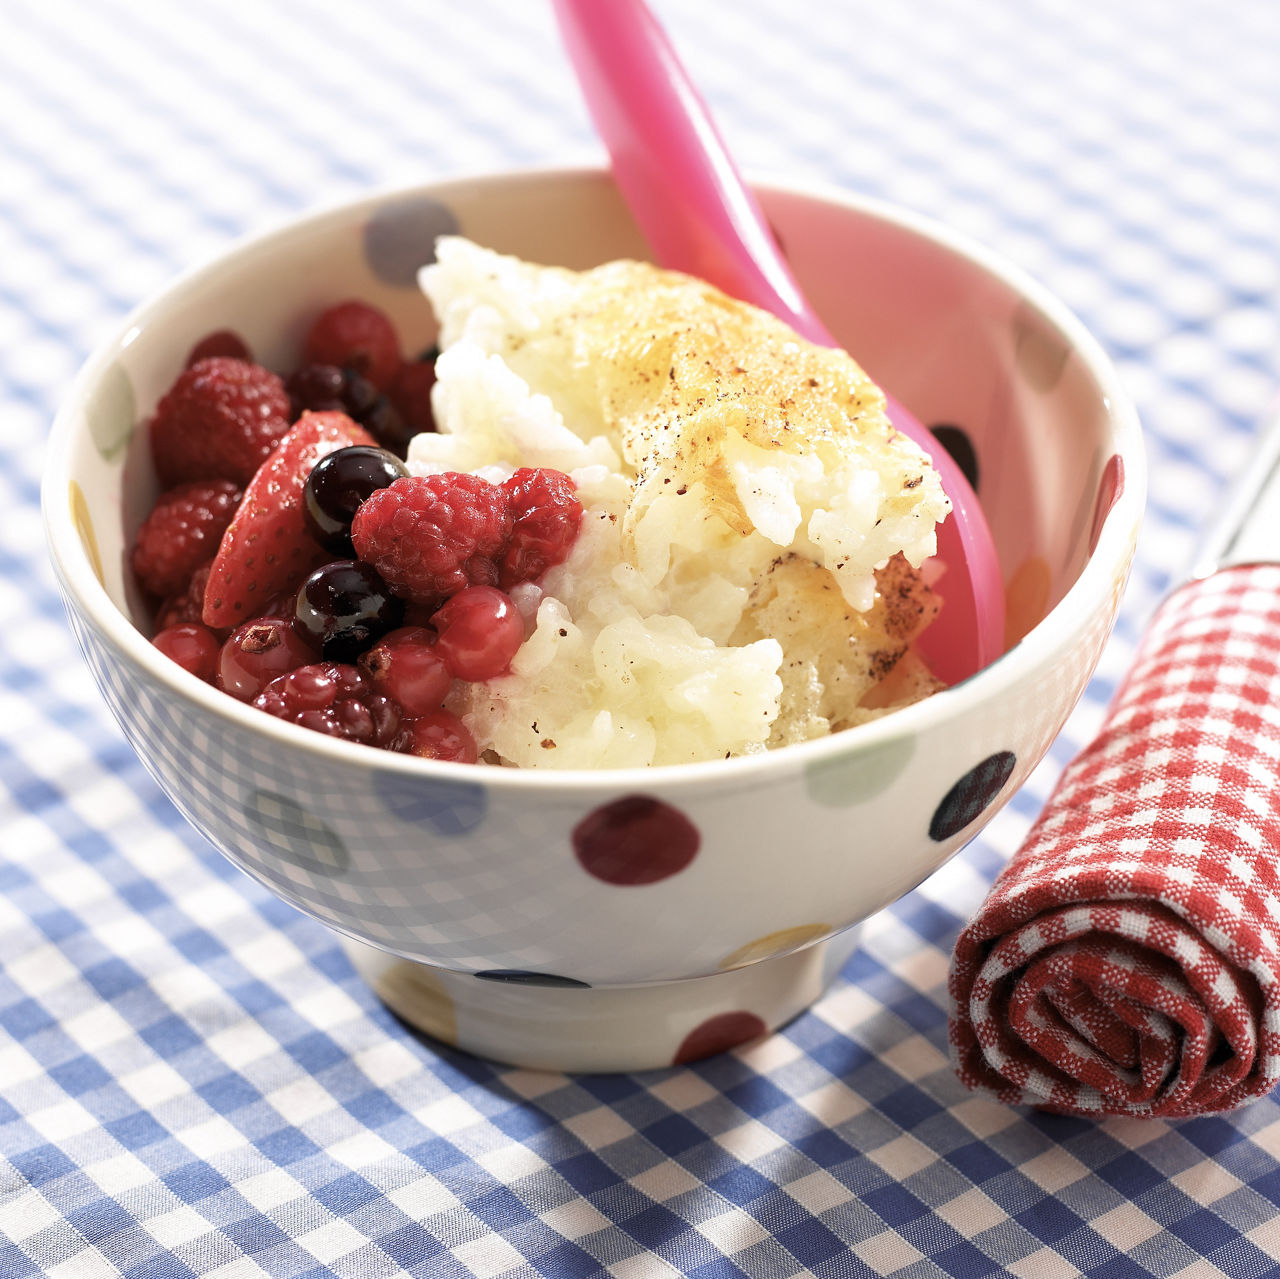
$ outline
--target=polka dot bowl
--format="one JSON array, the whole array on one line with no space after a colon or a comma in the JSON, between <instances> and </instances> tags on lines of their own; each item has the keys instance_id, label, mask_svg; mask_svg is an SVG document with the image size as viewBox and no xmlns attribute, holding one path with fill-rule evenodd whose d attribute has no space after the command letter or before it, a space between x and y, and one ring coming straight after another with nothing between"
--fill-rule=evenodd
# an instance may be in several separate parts
<instances>
[{"instance_id":1,"label":"polka dot bowl","mask_svg":"<svg viewBox=\"0 0 1280 1279\"><path fill-rule=\"evenodd\" d=\"M979 831L1039 762L1084 688L1112 624L1133 550L1142 501L1143 459L1136 417L1099 347L1058 303L995 256L924 220L831 190L763 186L760 197L818 311L861 362L939 433L972 473L998 545L1008 594L1007 650L992 666L932 699L854 731L755 757L646 771L540 772L438 764L340 742L264 716L190 677L151 648L125 551L156 493L142 423L196 339L218 327L239 330L266 364L289 368L308 322L327 302L359 295L389 311L411 351L434 339L433 318L414 281L439 232L458 231L506 253L578 267L646 250L605 172L580 170L508 173L374 195L251 239L182 278L140 308L85 366L54 428L43 498L52 557L84 655L125 734L178 809L242 870L343 936L356 967L395 1011L433 1036L486 1056L527 1066L571 1070L641 1069L690 1060L768 1032L810 1005L853 948L859 922L917 885Z\"/></svg>"}]
</instances>

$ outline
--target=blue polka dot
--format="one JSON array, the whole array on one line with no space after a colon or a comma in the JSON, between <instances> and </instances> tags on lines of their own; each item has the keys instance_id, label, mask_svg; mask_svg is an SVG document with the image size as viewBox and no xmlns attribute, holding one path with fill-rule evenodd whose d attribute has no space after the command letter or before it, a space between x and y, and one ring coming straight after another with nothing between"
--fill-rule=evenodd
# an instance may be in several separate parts
<instances>
[{"instance_id":1,"label":"blue polka dot","mask_svg":"<svg viewBox=\"0 0 1280 1279\"><path fill-rule=\"evenodd\" d=\"M382 205L373 215L364 230L364 251L369 266L378 278L391 285L416 288L418 269L435 261L435 241L438 236L457 233L459 226L453 211L438 200L428 196L413 196Z\"/></svg>"},{"instance_id":2,"label":"blue polka dot","mask_svg":"<svg viewBox=\"0 0 1280 1279\"><path fill-rule=\"evenodd\" d=\"M971 769L952 786L934 812L929 829L929 835L934 841L942 842L958 834L978 818L995 799L1011 775L1016 763L1016 756L1011 751L1001 751L990 756Z\"/></svg>"},{"instance_id":3,"label":"blue polka dot","mask_svg":"<svg viewBox=\"0 0 1280 1279\"><path fill-rule=\"evenodd\" d=\"M326 824L288 798L265 791L255 791L246 800L244 810L247 821L266 842L265 850L280 855L310 873L332 877L345 873L350 867L350 855L342 841Z\"/></svg>"},{"instance_id":4,"label":"blue polka dot","mask_svg":"<svg viewBox=\"0 0 1280 1279\"><path fill-rule=\"evenodd\" d=\"M485 970L474 973L477 978L488 981L531 986L569 988L590 988L588 983L577 979L551 974L519 970Z\"/></svg>"},{"instance_id":5,"label":"blue polka dot","mask_svg":"<svg viewBox=\"0 0 1280 1279\"><path fill-rule=\"evenodd\" d=\"M412 778L396 774L378 772L375 776L375 788L380 798L392 814L409 824L429 827L440 835L459 836L474 830L483 822L488 810L487 792L484 786L470 782Z\"/></svg>"}]
</instances>

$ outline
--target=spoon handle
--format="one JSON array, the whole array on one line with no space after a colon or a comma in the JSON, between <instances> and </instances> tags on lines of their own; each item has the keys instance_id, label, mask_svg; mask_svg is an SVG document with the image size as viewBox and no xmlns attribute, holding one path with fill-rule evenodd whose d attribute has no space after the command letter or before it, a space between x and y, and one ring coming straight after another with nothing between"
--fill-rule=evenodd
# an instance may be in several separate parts
<instances>
[{"instance_id":1,"label":"spoon handle","mask_svg":"<svg viewBox=\"0 0 1280 1279\"><path fill-rule=\"evenodd\" d=\"M563 40L598 132L610 154L615 181L660 264L706 280L724 292L773 313L803 337L821 346L839 346L808 304L753 194L742 180L706 108L663 31L642 0L552 0ZM939 587L948 620L946 628L930 628L919 644L938 676L951 684L968 677L1001 654L1004 641L1004 594L999 562L989 528L968 479L935 437L886 391L886 404L892 424L929 454L954 511L938 528L938 557L948 570Z\"/></svg>"},{"instance_id":2,"label":"spoon handle","mask_svg":"<svg viewBox=\"0 0 1280 1279\"><path fill-rule=\"evenodd\" d=\"M809 307L752 192L743 183L701 96L688 78L668 38L642 0L553 0L566 47L574 64L589 111L611 158L615 179L658 261L664 266L711 281L725 292L773 313L806 338L821 345L838 345Z\"/></svg>"}]
</instances>

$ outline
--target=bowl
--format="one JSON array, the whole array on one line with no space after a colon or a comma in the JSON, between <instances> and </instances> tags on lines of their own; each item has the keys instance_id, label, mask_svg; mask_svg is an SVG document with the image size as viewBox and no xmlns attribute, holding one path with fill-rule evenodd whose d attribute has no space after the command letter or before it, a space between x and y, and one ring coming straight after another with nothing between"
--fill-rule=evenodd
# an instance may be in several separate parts
<instances>
[{"instance_id":1,"label":"bowl","mask_svg":"<svg viewBox=\"0 0 1280 1279\"><path fill-rule=\"evenodd\" d=\"M579 267L647 251L607 172L577 169L506 172L375 194L245 240L147 300L84 366L54 426L42 498L51 555L73 628L102 694L142 761L187 820L246 873L341 935L357 969L398 1015L435 1038L493 1059L534 1068L601 1071L671 1066L742 1043L782 1025L816 999L856 944L858 924L920 883L982 829L1039 763L1084 689L1113 623L1136 542L1145 472L1138 420L1104 352L1058 301L996 255L929 220L830 188L759 184L759 198L816 307L854 356L942 437L974 481L997 543L1009 606L1005 652L986 669L927 700L845 733L755 756L647 770L543 772L427 761L335 740L259 713L191 677L149 645L145 607L127 566L127 547L157 493L142 428L196 339L220 327L240 331L261 361L284 370L296 361L307 324L326 304L355 295L387 310L410 351L432 343L435 321L414 279L445 231L539 262Z\"/></svg>"}]
</instances>

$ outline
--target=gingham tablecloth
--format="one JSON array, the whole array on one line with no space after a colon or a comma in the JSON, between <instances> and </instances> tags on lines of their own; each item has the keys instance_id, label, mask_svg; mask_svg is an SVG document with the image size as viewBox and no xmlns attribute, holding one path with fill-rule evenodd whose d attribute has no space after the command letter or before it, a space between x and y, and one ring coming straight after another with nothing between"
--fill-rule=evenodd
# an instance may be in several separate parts
<instances>
[{"instance_id":1,"label":"gingham tablecloth","mask_svg":"<svg viewBox=\"0 0 1280 1279\"><path fill-rule=\"evenodd\" d=\"M1266 0L977 0L967 7L942 0L661 0L656 5L745 168L866 190L954 223L1003 251L1067 300L1117 359L1145 422L1152 470L1149 514L1119 626L1086 699L1042 767L986 833L925 885L873 920L840 979L813 1010L756 1047L657 1074L574 1078L505 1069L426 1043L389 1016L356 977L332 935L236 872L180 820L122 741L75 648L46 563L37 509L43 438L74 369L128 308L180 269L283 216L369 188L512 163L575 163L601 157L541 0L387 0L366 6L302 0L0 0L0 1276L107 1279L381 1276L788 1279L792 1276L1265 1276L1280 1255L1280 1105L1267 1096L1228 1116L1180 1121L1067 1119L1001 1105L964 1090L948 1064L946 972L953 942L1074 753L1090 738L1144 626L1241 463L1280 371L1280 8Z\"/></svg>"}]
</instances>

